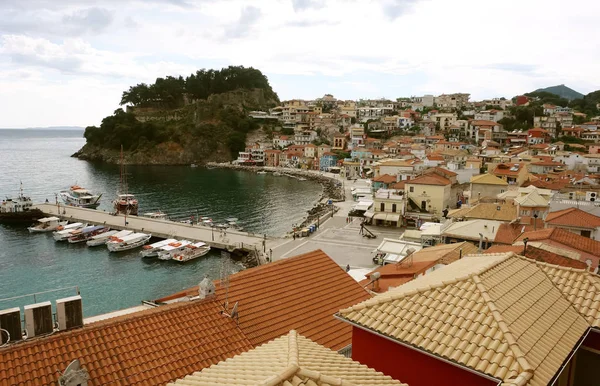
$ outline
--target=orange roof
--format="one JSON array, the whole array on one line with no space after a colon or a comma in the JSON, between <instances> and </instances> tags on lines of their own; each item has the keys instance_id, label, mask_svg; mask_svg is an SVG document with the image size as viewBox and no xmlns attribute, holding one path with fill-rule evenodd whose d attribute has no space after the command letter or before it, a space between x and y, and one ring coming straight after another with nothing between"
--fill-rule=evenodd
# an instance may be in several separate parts
<instances>
[{"instance_id":1,"label":"orange roof","mask_svg":"<svg viewBox=\"0 0 600 386\"><path fill-rule=\"evenodd\" d=\"M404 181L400 181L391 185L390 188L390 189L403 190L405 189L405 185L407 181L405 179Z\"/></svg>"},{"instance_id":2,"label":"orange roof","mask_svg":"<svg viewBox=\"0 0 600 386\"><path fill-rule=\"evenodd\" d=\"M322 250L316 250L311 252L242 271L230 276L228 299L230 306L238 301L239 326L254 346L265 343L294 329L306 337L324 346L337 351L351 343L351 326L337 320L333 316L339 309L350 306L371 297L368 293ZM184 296L188 293L197 293L197 286L161 300ZM221 285L216 283L218 297L221 302L225 302L225 290Z\"/></svg>"},{"instance_id":3,"label":"orange roof","mask_svg":"<svg viewBox=\"0 0 600 386\"><path fill-rule=\"evenodd\" d=\"M516 164L501 164L497 165L493 172L494 175L502 175L515 176L519 174L519 173L523 168L524 164L520 163ZM512 169L514 165L518 165L518 170L516 171L510 170Z\"/></svg>"},{"instance_id":4,"label":"orange roof","mask_svg":"<svg viewBox=\"0 0 600 386\"><path fill-rule=\"evenodd\" d=\"M438 167L434 167L428 169L424 171L424 174L428 174L433 173L446 177L452 177L457 176L457 173L453 172L449 170Z\"/></svg>"},{"instance_id":5,"label":"orange roof","mask_svg":"<svg viewBox=\"0 0 600 386\"><path fill-rule=\"evenodd\" d=\"M252 345L233 320L222 315L220 303L212 299L173 304L88 325L82 328L56 333L50 336L30 339L22 343L16 343L0 349L0 385L56 385L58 381L57 371L64 371L71 361L79 359L82 366L88 371L91 384L98 385L110 384L129 385L161 385L252 349Z\"/></svg>"},{"instance_id":6,"label":"orange roof","mask_svg":"<svg viewBox=\"0 0 600 386\"><path fill-rule=\"evenodd\" d=\"M589 253L600 257L600 242L576 234L560 228L546 228L546 229L524 233L516 239L521 242L524 238L528 238L531 241L537 241L550 240L561 244L572 249Z\"/></svg>"},{"instance_id":7,"label":"orange roof","mask_svg":"<svg viewBox=\"0 0 600 386\"><path fill-rule=\"evenodd\" d=\"M451 181L446 178L434 173L426 174L405 182L408 184L429 185L436 185L440 186L451 185Z\"/></svg>"},{"instance_id":8,"label":"orange roof","mask_svg":"<svg viewBox=\"0 0 600 386\"><path fill-rule=\"evenodd\" d=\"M532 259L550 264L579 269L586 269L588 268L586 263L564 256L539 248L528 245L524 255L523 252L523 246L503 245L494 245L485 251L485 253L497 253L512 252Z\"/></svg>"},{"instance_id":9,"label":"orange roof","mask_svg":"<svg viewBox=\"0 0 600 386\"><path fill-rule=\"evenodd\" d=\"M541 229L543 226L543 220L540 218L535 219L536 225L531 217L521 217L521 222L513 224L507 223L502 223L499 227L494 240L494 243L503 244L513 244L518 237L525 232L533 231L536 229Z\"/></svg>"},{"instance_id":10,"label":"orange roof","mask_svg":"<svg viewBox=\"0 0 600 386\"><path fill-rule=\"evenodd\" d=\"M532 162L531 165L540 166L565 166L565 165L559 162L551 161L540 161L536 162Z\"/></svg>"},{"instance_id":11,"label":"orange roof","mask_svg":"<svg viewBox=\"0 0 600 386\"><path fill-rule=\"evenodd\" d=\"M313 148L317 148L317 146L311 143L312 144L305 145L305 147Z\"/></svg>"},{"instance_id":12,"label":"orange roof","mask_svg":"<svg viewBox=\"0 0 600 386\"><path fill-rule=\"evenodd\" d=\"M564 210L548 213L545 220L546 223L556 226L568 226L582 228L593 228L600 227L600 217L591 214L576 208L569 208Z\"/></svg>"},{"instance_id":13,"label":"orange roof","mask_svg":"<svg viewBox=\"0 0 600 386\"><path fill-rule=\"evenodd\" d=\"M473 126L500 126L502 125L498 123L493 121L485 120L473 120L469 123Z\"/></svg>"},{"instance_id":14,"label":"orange roof","mask_svg":"<svg viewBox=\"0 0 600 386\"><path fill-rule=\"evenodd\" d=\"M548 131L540 127L536 127L538 128L533 128L528 130L529 133L532 132L546 133L547 135Z\"/></svg>"},{"instance_id":15,"label":"orange roof","mask_svg":"<svg viewBox=\"0 0 600 386\"><path fill-rule=\"evenodd\" d=\"M373 182L381 182L387 184L393 183L397 182L397 178L398 177L387 174L384 174L372 179Z\"/></svg>"},{"instance_id":16,"label":"orange roof","mask_svg":"<svg viewBox=\"0 0 600 386\"><path fill-rule=\"evenodd\" d=\"M267 153L281 153L281 150L273 149L268 149L263 152Z\"/></svg>"},{"instance_id":17,"label":"orange roof","mask_svg":"<svg viewBox=\"0 0 600 386\"><path fill-rule=\"evenodd\" d=\"M428 156L427 154L427 159L432 161L436 160L438 161L442 161L444 160L443 156L442 156L438 154L429 154Z\"/></svg>"}]
</instances>

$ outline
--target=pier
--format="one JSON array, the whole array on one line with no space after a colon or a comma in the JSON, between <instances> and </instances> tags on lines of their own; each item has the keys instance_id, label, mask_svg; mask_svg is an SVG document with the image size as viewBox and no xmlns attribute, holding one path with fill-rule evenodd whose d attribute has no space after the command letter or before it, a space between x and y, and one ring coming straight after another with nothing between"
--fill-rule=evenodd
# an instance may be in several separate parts
<instances>
[{"instance_id":1,"label":"pier","mask_svg":"<svg viewBox=\"0 0 600 386\"><path fill-rule=\"evenodd\" d=\"M39 204L32 207L40 210L48 216L56 216L66 220L106 226L118 230L131 230L146 233L159 238L171 238L186 239L192 241L202 241L214 248L234 252L253 253L256 257L258 264L266 263L269 250L283 243L285 239L232 230L223 230L207 226L186 224L167 220L154 219L136 216L115 215L109 212L75 207L51 204Z\"/></svg>"}]
</instances>

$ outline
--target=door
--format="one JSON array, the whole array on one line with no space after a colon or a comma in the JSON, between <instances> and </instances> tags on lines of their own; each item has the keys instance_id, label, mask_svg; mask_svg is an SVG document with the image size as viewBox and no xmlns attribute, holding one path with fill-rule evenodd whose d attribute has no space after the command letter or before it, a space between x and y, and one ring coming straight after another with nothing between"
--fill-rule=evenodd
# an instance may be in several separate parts
<instances>
[{"instance_id":1,"label":"door","mask_svg":"<svg viewBox=\"0 0 600 386\"><path fill-rule=\"evenodd\" d=\"M421 204L421 209L424 211L428 210L427 209L427 203L426 201L422 201Z\"/></svg>"}]
</instances>

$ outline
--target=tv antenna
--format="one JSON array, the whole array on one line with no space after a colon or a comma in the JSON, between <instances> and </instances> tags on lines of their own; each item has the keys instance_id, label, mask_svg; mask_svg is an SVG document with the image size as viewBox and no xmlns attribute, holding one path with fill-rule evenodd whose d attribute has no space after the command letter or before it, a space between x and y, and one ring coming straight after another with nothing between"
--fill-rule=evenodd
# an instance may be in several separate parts
<instances>
[{"instance_id":1,"label":"tv antenna","mask_svg":"<svg viewBox=\"0 0 600 386\"><path fill-rule=\"evenodd\" d=\"M228 300L229 280L229 276L231 272L231 264L230 253L226 251L221 251L221 258L220 281L220 286L225 289L225 299L224 308L228 313Z\"/></svg>"}]
</instances>

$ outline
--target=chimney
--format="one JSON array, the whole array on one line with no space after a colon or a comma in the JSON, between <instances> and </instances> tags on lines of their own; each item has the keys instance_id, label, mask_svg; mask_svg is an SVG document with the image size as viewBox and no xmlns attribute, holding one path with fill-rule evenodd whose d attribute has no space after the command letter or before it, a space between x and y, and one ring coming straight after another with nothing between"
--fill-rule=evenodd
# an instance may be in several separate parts
<instances>
[{"instance_id":1,"label":"chimney","mask_svg":"<svg viewBox=\"0 0 600 386\"><path fill-rule=\"evenodd\" d=\"M381 274L378 272L376 272L370 275L371 282L373 283L373 291L375 292L379 292L380 290L379 281Z\"/></svg>"},{"instance_id":2,"label":"chimney","mask_svg":"<svg viewBox=\"0 0 600 386\"><path fill-rule=\"evenodd\" d=\"M482 251L483 235L482 233L479 233L479 238L480 236L479 243L478 253L481 253Z\"/></svg>"},{"instance_id":3,"label":"chimney","mask_svg":"<svg viewBox=\"0 0 600 386\"><path fill-rule=\"evenodd\" d=\"M523 252L523 256L526 256L526 251L528 240L528 238L524 238L523 241L524 245Z\"/></svg>"},{"instance_id":4,"label":"chimney","mask_svg":"<svg viewBox=\"0 0 600 386\"><path fill-rule=\"evenodd\" d=\"M200 282L199 287L199 297L200 299L204 299L210 296L214 296L216 289L212 281L207 276Z\"/></svg>"}]
</instances>

